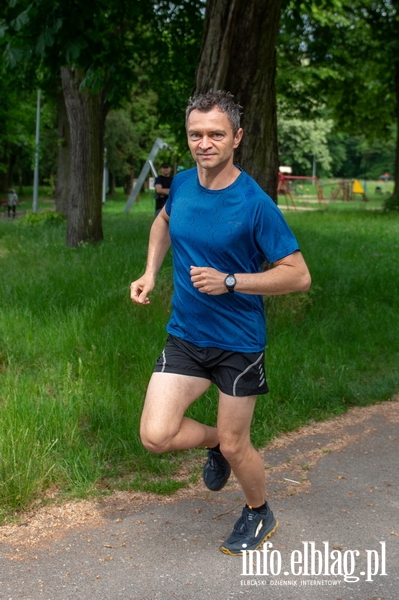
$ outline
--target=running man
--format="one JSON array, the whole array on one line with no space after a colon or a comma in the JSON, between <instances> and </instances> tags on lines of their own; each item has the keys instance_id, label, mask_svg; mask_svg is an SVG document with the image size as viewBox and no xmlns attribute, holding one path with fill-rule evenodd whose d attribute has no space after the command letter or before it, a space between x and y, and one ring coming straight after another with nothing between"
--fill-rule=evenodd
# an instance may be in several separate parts
<instances>
[{"instance_id":1,"label":"running man","mask_svg":"<svg viewBox=\"0 0 399 600\"><path fill-rule=\"evenodd\" d=\"M229 92L219 91L199 95L190 99L186 112L187 142L197 166L174 176L167 203L151 227L145 273L131 284L131 301L145 306L150 303L149 295L155 285L158 272L168 249L172 246L174 267L174 290L171 319L167 325L168 338L149 383L141 420L141 441L147 449L156 453L202 447L208 448L208 456L203 472L205 486L217 492L226 484L232 469L245 495L246 504L230 535L220 547L221 552L232 555L259 548L276 529L277 523L265 498L265 471L262 458L250 443L250 428L257 396L268 392L264 368L266 336L263 295L277 295L307 290L311 282L310 275L295 238L276 205L251 177L234 164L234 150L239 146L243 133L240 123L240 109ZM186 409L212 385L217 385L219 395L216 427L207 426L185 416ZM262 263L271 262L272 268L262 272Z\"/></svg>"}]
</instances>

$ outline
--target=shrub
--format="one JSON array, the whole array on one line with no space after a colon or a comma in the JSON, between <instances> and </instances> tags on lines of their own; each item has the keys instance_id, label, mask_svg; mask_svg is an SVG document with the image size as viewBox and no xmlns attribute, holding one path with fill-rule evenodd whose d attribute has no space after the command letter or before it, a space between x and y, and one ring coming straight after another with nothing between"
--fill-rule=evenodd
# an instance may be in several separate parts
<instances>
[{"instance_id":1,"label":"shrub","mask_svg":"<svg viewBox=\"0 0 399 600\"><path fill-rule=\"evenodd\" d=\"M386 211L399 211L399 195L393 195L388 197L385 201L383 205L383 210Z\"/></svg>"},{"instance_id":2,"label":"shrub","mask_svg":"<svg viewBox=\"0 0 399 600\"><path fill-rule=\"evenodd\" d=\"M30 212L23 216L20 221L22 223L25 225L29 225L34 226L34 225L47 224L54 225L65 224L66 220L61 213L53 211L42 211L44 212L36 213Z\"/></svg>"}]
</instances>

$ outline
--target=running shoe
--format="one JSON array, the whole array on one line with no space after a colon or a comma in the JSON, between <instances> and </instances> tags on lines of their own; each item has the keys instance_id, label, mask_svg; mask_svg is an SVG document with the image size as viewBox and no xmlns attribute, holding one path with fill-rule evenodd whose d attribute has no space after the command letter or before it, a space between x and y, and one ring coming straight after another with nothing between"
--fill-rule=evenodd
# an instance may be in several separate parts
<instances>
[{"instance_id":1,"label":"running shoe","mask_svg":"<svg viewBox=\"0 0 399 600\"><path fill-rule=\"evenodd\" d=\"M242 514L234 526L232 534L227 539L220 547L221 552L229 555L240 556L245 552L258 549L276 530L278 523L274 517L272 512L266 503L266 514L259 513L247 507L244 507Z\"/></svg>"},{"instance_id":2,"label":"running shoe","mask_svg":"<svg viewBox=\"0 0 399 600\"><path fill-rule=\"evenodd\" d=\"M213 491L219 491L224 487L229 478L231 472L231 468L228 462L221 453L213 449L208 449L208 457L203 469L203 479L207 488Z\"/></svg>"}]
</instances>

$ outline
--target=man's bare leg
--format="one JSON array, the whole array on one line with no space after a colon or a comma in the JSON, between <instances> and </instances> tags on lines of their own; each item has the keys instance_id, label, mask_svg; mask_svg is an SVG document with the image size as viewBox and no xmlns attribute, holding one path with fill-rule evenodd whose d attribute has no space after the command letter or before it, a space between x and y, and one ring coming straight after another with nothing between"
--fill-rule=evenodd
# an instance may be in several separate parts
<instances>
[{"instance_id":1,"label":"man's bare leg","mask_svg":"<svg viewBox=\"0 0 399 600\"><path fill-rule=\"evenodd\" d=\"M188 407L210 387L211 382L204 378L165 373L153 373L148 388L141 420L140 434L142 442L147 449L153 452L160 453L168 451L189 449L201 446L208 446L212 447L218 444L218 437L217 428L208 426L186 417L184 415Z\"/></svg>"},{"instance_id":2,"label":"man's bare leg","mask_svg":"<svg viewBox=\"0 0 399 600\"><path fill-rule=\"evenodd\" d=\"M219 398L218 420L217 425L221 452L228 461L244 492L247 504L253 507L262 506L265 500L265 472L263 460L259 454L253 447L250 441L250 429L257 396L241 397L228 396L220 391Z\"/></svg>"}]
</instances>

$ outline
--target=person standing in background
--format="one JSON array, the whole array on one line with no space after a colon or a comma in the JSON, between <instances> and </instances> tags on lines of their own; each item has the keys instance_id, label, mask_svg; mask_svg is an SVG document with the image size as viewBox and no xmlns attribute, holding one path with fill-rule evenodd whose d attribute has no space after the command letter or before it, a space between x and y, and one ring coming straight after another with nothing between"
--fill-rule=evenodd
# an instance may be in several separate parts
<instances>
[{"instance_id":1,"label":"person standing in background","mask_svg":"<svg viewBox=\"0 0 399 600\"><path fill-rule=\"evenodd\" d=\"M8 195L7 202L8 218L10 218L10 215L12 211L13 217L14 219L16 215L16 207L18 204L18 197L14 189L10 189L10 191Z\"/></svg>"},{"instance_id":2,"label":"person standing in background","mask_svg":"<svg viewBox=\"0 0 399 600\"><path fill-rule=\"evenodd\" d=\"M158 175L155 180L155 216L158 216L159 213L164 206L168 198L172 180L171 173L171 165L168 163L163 163L161 166L161 175Z\"/></svg>"}]
</instances>

